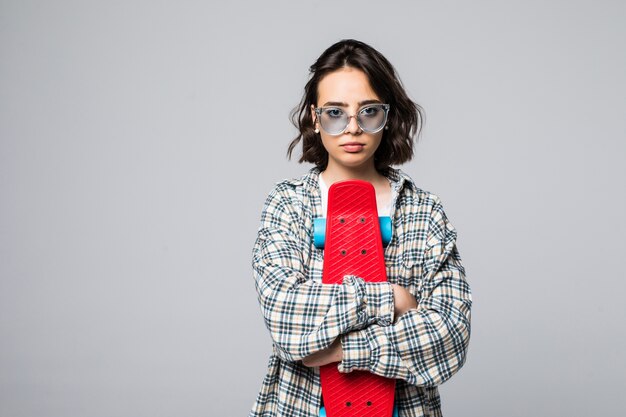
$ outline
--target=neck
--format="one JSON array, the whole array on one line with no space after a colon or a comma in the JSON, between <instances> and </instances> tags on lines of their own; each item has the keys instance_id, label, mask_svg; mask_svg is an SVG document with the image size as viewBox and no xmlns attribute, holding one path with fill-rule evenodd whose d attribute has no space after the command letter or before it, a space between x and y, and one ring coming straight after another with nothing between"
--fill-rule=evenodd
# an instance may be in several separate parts
<instances>
[{"instance_id":1,"label":"neck","mask_svg":"<svg viewBox=\"0 0 626 417\"><path fill-rule=\"evenodd\" d=\"M375 169L375 167L373 163L358 167L350 167L340 166L329 161L328 167L324 170L324 179L329 185L335 182L344 180L355 179L367 181L371 183L374 183L383 176Z\"/></svg>"}]
</instances>

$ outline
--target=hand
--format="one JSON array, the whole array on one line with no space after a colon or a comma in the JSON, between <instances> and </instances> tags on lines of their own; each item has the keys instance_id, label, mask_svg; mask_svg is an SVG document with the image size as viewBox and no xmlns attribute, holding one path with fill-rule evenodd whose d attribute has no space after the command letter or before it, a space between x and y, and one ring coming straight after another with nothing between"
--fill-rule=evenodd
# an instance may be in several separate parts
<instances>
[{"instance_id":1,"label":"hand","mask_svg":"<svg viewBox=\"0 0 626 417\"><path fill-rule=\"evenodd\" d=\"M405 288L399 285L395 284L391 284L393 289L394 301L394 310L396 319L411 309L417 308L417 301L413 295Z\"/></svg>"},{"instance_id":2,"label":"hand","mask_svg":"<svg viewBox=\"0 0 626 417\"><path fill-rule=\"evenodd\" d=\"M302 360L303 364L308 367L317 367L336 362L340 362L343 358L343 352L339 336L328 348L324 349L306 357Z\"/></svg>"}]
</instances>

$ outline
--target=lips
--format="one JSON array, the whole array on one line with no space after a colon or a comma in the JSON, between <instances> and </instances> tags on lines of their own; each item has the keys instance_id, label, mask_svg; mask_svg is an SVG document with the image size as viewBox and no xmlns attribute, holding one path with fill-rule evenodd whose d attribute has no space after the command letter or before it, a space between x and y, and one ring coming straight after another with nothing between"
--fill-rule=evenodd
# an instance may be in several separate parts
<instances>
[{"instance_id":1,"label":"lips","mask_svg":"<svg viewBox=\"0 0 626 417\"><path fill-rule=\"evenodd\" d=\"M364 147L364 144L356 142L351 142L344 144L340 145L344 150L344 151L352 153L356 152L360 152Z\"/></svg>"}]
</instances>

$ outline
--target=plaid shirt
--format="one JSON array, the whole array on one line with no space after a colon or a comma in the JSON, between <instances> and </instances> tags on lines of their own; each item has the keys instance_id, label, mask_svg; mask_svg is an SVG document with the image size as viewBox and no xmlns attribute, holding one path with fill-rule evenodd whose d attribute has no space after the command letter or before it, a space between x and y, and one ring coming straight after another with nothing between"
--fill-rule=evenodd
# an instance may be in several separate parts
<instances>
[{"instance_id":1,"label":"plaid shirt","mask_svg":"<svg viewBox=\"0 0 626 417\"><path fill-rule=\"evenodd\" d=\"M250 416L267 417L313 417L319 415L321 396L319 369L306 367L300 362L303 358L330 345L338 337L342 338L343 360L338 366L341 373L357 369L396 379L396 403L400 417L442 416L437 386L451 377L464 364L470 336L471 293L456 245L456 231L447 218L438 197L417 187L401 170L391 169L388 174L396 197L392 205L393 238L384 252L389 283L367 283L360 277L346 276L342 285L322 284L323 250L314 247L312 232L313 219L323 216L318 182L319 170L314 168L301 178L278 183L267 198L253 252L253 269L261 311L273 341L273 352L269 360L268 369ZM418 307L395 319L393 295L390 283L396 283L408 289L418 301Z\"/></svg>"}]
</instances>

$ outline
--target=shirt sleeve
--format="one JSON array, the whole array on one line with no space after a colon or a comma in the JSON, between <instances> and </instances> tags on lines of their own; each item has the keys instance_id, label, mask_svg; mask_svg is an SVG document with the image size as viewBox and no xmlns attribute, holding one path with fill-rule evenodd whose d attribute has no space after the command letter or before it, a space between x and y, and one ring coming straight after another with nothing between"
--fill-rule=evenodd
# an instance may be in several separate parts
<instances>
[{"instance_id":1,"label":"shirt sleeve","mask_svg":"<svg viewBox=\"0 0 626 417\"><path fill-rule=\"evenodd\" d=\"M389 378L403 379L412 385L435 386L444 382L460 369L464 363L469 342L472 298L470 290L456 245L456 231L446 217L441 204L437 201L433 207L426 244L423 271L423 285L417 297L418 307L404 314L391 326L381 326L374 323L366 328L350 332L342 337L343 361L338 365L340 372L346 373L356 369L365 370Z\"/></svg>"},{"instance_id":2,"label":"shirt sleeve","mask_svg":"<svg viewBox=\"0 0 626 417\"><path fill-rule=\"evenodd\" d=\"M302 210L297 209L296 197L289 195L289 190L279 186L269 195L263 210L260 226L253 251L253 268L258 298L265 323L271 335L276 352L283 360L296 361L327 347L341 334L377 323L384 326L390 326L394 318L393 292L389 283L366 283L362 278L347 275L341 285L316 283L308 274L309 268L303 254L311 244L310 240L303 237L300 214Z\"/></svg>"}]
</instances>

